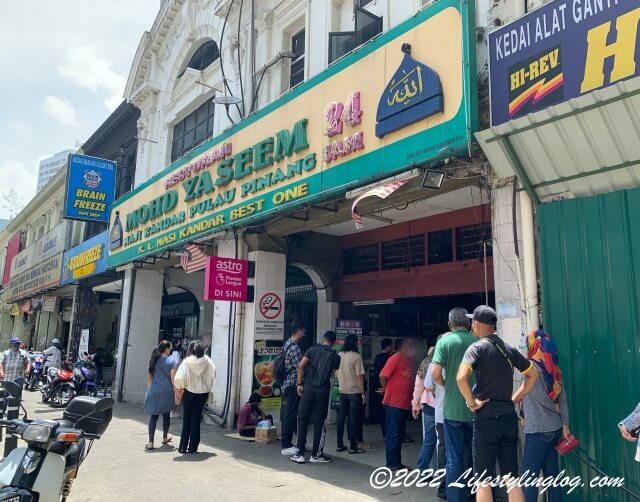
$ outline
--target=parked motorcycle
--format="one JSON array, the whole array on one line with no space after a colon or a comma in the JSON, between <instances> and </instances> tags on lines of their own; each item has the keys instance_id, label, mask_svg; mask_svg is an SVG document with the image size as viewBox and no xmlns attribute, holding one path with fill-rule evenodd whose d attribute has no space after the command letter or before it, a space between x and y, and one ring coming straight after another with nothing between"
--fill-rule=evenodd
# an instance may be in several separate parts
<instances>
[{"instance_id":1,"label":"parked motorcycle","mask_svg":"<svg viewBox=\"0 0 640 502\"><path fill-rule=\"evenodd\" d=\"M77 395L97 396L97 387L96 383L97 369L95 364L90 360L86 359L79 362L73 370L73 383L76 396Z\"/></svg>"},{"instance_id":2,"label":"parked motorcycle","mask_svg":"<svg viewBox=\"0 0 640 502\"><path fill-rule=\"evenodd\" d=\"M73 369L70 361L64 361L61 368L49 368L47 372L47 384L41 388L42 398L42 402L46 403L50 401L52 407L58 408L67 406L73 398L75 394L75 387L73 381Z\"/></svg>"},{"instance_id":3,"label":"parked motorcycle","mask_svg":"<svg viewBox=\"0 0 640 502\"><path fill-rule=\"evenodd\" d=\"M23 419L0 420L0 427L5 428L8 434L20 438L27 443L27 448L15 448L0 464L0 502L65 502L70 493L73 482L77 476L79 468L91 449L94 440L99 439L106 430L111 420L114 401L110 398L99 399L86 396L73 398L64 412L62 420L28 419L25 411ZM0 382L1 386L12 394L11 386L19 387L12 382Z\"/></svg>"},{"instance_id":4,"label":"parked motorcycle","mask_svg":"<svg viewBox=\"0 0 640 502\"><path fill-rule=\"evenodd\" d=\"M25 388L33 392L37 385L39 389L46 384L45 368L45 364L47 360L47 357L40 353L34 353L31 358L31 370L25 381Z\"/></svg>"}]
</instances>

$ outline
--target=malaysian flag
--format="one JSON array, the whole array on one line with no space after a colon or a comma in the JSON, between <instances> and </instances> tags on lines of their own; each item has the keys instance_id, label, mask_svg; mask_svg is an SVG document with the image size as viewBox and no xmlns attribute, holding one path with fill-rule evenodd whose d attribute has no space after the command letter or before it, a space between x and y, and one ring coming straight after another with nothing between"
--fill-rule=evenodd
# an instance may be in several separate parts
<instances>
[{"instance_id":1,"label":"malaysian flag","mask_svg":"<svg viewBox=\"0 0 640 502\"><path fill-rule=\"evenodd\" d=\"M196 244L189 244L184 247L183 252L184 254L181 256L180 263L185 272L189 273L200 270L205 268L207 259L206 255L203 252Z\"/></svg>"},{"instance_id":2,"label":"malaysian flag","mask_svg":"<svg viewBox=\"0 0 640 502\"><path fill-rule=\"evenodd\" d=\"M385 199L399 188L405 184L408 180L403 180L399 181L395 181L372 189L359 196L352 204L352 217L356 225L356 229L362 229L364 225L363 224L362 217L358 211L356 206L362 199L373 196Z\"/></svg>"}]
</instances>

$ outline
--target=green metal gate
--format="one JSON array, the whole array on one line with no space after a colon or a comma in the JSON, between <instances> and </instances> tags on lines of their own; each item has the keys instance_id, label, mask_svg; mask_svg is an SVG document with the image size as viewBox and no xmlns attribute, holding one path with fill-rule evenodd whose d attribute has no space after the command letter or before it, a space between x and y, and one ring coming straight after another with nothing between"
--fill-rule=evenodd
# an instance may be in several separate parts
<instances>
[{"instance_id":1,"label":"green metal gate","mask_svg":"<svg viewBox=\"0 0 640 502\"><path fill-rule=\"evenodd\" d=\"M640 188L580 199L566 200L542 205L538 207L543 315L544 327L557 342L570 405L570 425L582 447L601 469L612 476L624 476L627 488L640 494L640 464L634 461L635 446L621 439L616 424L633 410L640 398L640 214ZM589 489L589 481L598 475L569 457L564 465L570 476L580 475L585 485L572 494L571 500L624 502L634 500L619 489Z\"/></svg>"}]
</instances>

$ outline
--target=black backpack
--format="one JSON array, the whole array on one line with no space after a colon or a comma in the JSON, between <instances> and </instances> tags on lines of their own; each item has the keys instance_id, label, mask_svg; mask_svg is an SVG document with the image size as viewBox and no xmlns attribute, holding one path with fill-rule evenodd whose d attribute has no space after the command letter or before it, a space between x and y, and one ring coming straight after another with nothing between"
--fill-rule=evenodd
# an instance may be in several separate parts
<instances>
[{"instance_id":1,"label":"black backpack","mask_svg":"<svg viewBox=\"0 0 640 502\"><path fill-rule=\"evenodd\" d=\"M287 375L286 366L286 355L291 349L295 342L289 343L289 345L285 353L284 349L273 361L272 366L272 373L274 377L276 382L283 384L285 379Z\"/></svg>"}]
</instances>

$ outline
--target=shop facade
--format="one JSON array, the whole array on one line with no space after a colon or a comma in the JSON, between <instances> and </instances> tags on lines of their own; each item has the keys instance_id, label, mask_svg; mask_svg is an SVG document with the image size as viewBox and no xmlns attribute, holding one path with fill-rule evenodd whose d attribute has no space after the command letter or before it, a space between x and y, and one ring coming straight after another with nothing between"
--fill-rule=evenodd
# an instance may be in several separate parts
<instances>
[{"instance_id":1,"label":"shop facade","mask_svg":"<svg viewBox=\"0 0 640 502\"><path fill-rule=\"evenodd\" d=\"M80 223L63 220L66 169L64 167L45 187L9 224L0 235L6 243L7 254L4 271L2 297L2 341L14 336L19 337L28 348L42 350L54 338L69 341L70 315L73 299L74 287L60 287L60 279L64 250L80 241Z\"/></svg>"},{"instance_id":2,"label":"shop facade","mask_svg":"<svg viewBox=\"0 0 640 502\"><path fill-rule=\"evenodd\" d=\"M163 145L139 144L136 189L115 202L110 223L109 266L125 271L118 353L127 348L126 357L118 359L118 384L122 400L141 401L146 387L145 363L158 340L186 327L186 321L167 321L167 314L198 305L197 334L210 348L217 372L215 411L224 421L255 388L261 388L277 413L278 390L270 387L258 367L288 335L288 323L295 318L307 323L311 346L343 316L370 316L365 304L386 300L385 311L378 313L381 324L366 327L371 352L384 330L395 329L395 335L420 336L425 346L447 327L442 312L460 295L469 295L465 304L470 308L494 295L490 215L485 188L479 184L484 169L473 143L472 133L477 127L476 81L469 68L475 68L475 14L472 5L445 1L416 12L413 2L403 17L413 15L328 67L317 73L249 116L239 118L232 109L229 116L239 122L174 161L169 156L177 137L191 122L181 123L182 112L166 115L187 102L191 111L224 90L216 87L219 61L201 70L195 83L188 80L192 54L198 51L199 17L189 10L191 37L165 35L176 44L163 67L142 67L146 46L166 43L151 32L137 53L127 89L128 97L142 109L141 124L147 138ZM205 270L185 274L180 264L186 246L195 244L206 255L247 259L255 264L255 273L248 281L253 291L253 302L204 301ZM401 184L385 199L366 197L357 206L366 230L356 232L351 209L357 196L395 181ZM438 191L421 187L425 168L447 160L449 173ZM377 246L380 254L374 270L348 271L359 258L357 248ZM257 43L262 52L261 36L272 36L269 16L259 17ZM159 122L147 121L146 107L164 110ZM179 100L202 82L194 102ZM316 2L298 9L305 27L307 8L314 9ZM446 287L440 274L458 277ZM185 289L197 300L182 301ZM318 54L306 46L310 61ZM276 50L262 56L268 64ZM180 296L174 304L166 300L172 295ZM228 56L226 47L220 48L223 59Z\"/></svg>"},{"instance_id":3,"label":"shop facade","mask_svg":"<svg viewBox=\"0 0 640 502\"><path fill-rule=\"evenodd\" d=\"M504 188L503 198L509 198L510 192L534 207L535 219L522 217L523 231L535 239L539 262L532 256L523 260L524 289L535 290L540 280L541 324L556 339L571 409L571 430L580 438L582 447L600 469L614 476L624 476L626 488L640 492L640 469L633 459L635 448L622 441L615 426L637 403L635 376L639 361L637 285L637 237L633 223L640 184L639 120L637 114L640 84L638 21L640 9L635 2L609 2L591 10L589 3L574 2L571 11L559 2L552 2L496 30L488 36L491 65L491 127L476 135L499 178L516 178L514 186ZM576 489L571 500L632 500L622 490ZM572 459L565 460L570 473L590 480L594 472ZM530 328L538 325L537 301L529 311L528 321Z\"/></svg>"}]
</instances>

